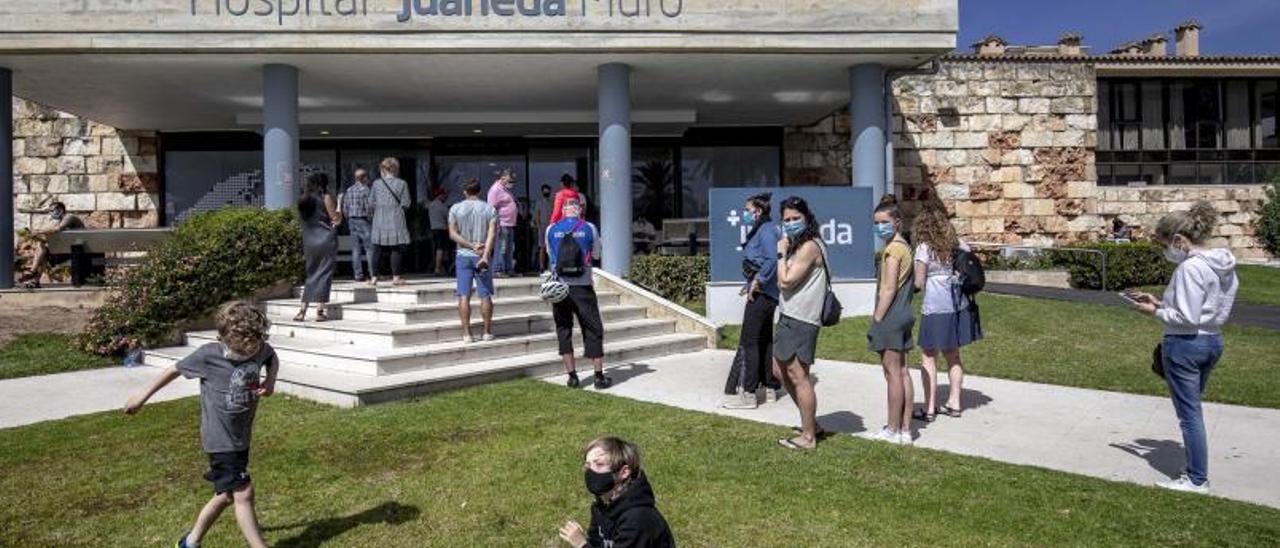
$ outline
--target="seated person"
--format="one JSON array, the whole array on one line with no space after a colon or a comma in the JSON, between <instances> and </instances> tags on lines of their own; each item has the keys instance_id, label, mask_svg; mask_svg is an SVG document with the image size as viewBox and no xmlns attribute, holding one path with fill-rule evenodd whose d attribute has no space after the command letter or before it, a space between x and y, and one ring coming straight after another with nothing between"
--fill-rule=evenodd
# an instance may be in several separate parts
<instances>
[{"instance_id":1,"label":"seated person","mask_svg":"<svg viewBox=\"0 0 1280 548\"><path fill-rule=\"evenodd\" d=\"M637 252L646 253L651 251L657 240L658 235L656 229L653 224L643 217L639 217L634 220L631 228L633 233L633 242L634 248Z\"/></svg>"},{"instance_id":2,"label":"seated person","mask_svg":"<svg viewBox=\"0 0 1280 548\"><path fill-rule=\"evenodd\" d=\"M576 521L570 520L560 530L560 537L575 548L591 547L596 548L664 548L676 546L667 522L656 508L654 494L646 476L641 469L639 450L635 445L615 437L604 437L591 441L584 450L584 470L587 489L595 496L591 509L592 515L589 529L585 531Z\"/></svg>"},{"instance_id":3,"label":"seated person","mask_svg":"<svg viewBox=\"0 0 1280 548\"><path fill-rule=\"evenodd\" d=\"M51 263L49 259L48 240L49 236L65 230L80 229L85 228L83 221L76 215L67 213L65 205L60 202L53 202L48 211L49 216L56 224L50 229L31 232L31 239L35 243L27 248L27 271L20 277L26 288L39 288L43 275L49 270Z\"/></svg>"}]
</instances>

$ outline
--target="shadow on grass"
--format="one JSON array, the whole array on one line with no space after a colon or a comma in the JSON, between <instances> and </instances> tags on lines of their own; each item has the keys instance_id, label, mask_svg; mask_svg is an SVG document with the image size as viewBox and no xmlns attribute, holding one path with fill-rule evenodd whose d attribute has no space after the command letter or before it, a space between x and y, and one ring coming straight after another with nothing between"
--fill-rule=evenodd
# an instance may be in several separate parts
<instances>
[{"instance_id":1,"label":"shadow on grass","mask_svg":"<svg viewBox=\"0 0 1280 548\"><path fill-rule=\"evenodd\" d=\"M362 525L385 523L391 525L397 525L418 519L421 512L416 506L406 505L389 501L377 506L350 516L319 519L310 521L269 527L264 527L264 531L276 531L304 527L304 530L295 536L281 540L273 546L279 548L312 548L317 547L345 533Z\"/></svg>"},{"instance_id":2,"label":"shadow on grass","mask_svg":"<svg viewBox=\"0 0 1280 548\"><path fill-rule=\"evenodd\" d=\"M1147 461L1150 467L1172 479L1178 477L1183 471L1185 460L1185 452L1181 443L1173 440L1157 440L1144 438L1135 440L1129 443L1111 443L1110 446Z\"/></svg>"}]
</instances>

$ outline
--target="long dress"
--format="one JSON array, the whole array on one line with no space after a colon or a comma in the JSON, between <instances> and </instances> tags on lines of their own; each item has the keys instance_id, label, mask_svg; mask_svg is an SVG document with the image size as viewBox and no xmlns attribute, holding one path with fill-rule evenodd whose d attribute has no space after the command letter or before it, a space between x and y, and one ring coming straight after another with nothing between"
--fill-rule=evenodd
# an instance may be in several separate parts
<instances>
[{"instance_id":1,"label":"long dress","mask_svg":"<svg viewBox=\"0 0 1280 548\"><path fill-rule=\"evenodd\" d=\"M329 303L330 291L335 267L338 244L337 233L332 227L331 219L322 200L317 197L314 211L308 216L301 219L303 246L306 270L306 278L302 300L307 303Z\"/></svg>"},{"instance_id":2,"label":"long dress","mask_svg":"<svg viewBox=\"0 0 1280 548\"><path fill-rule=\"evenodd\" d=\"M407 183L401 179L392 177L376 180L371 187L371 200L374 211L371 234L371 243L381 246L393 246L410 244L411 240L406 224L405 209L411 204Z\"/></svg>"}]
</instances>

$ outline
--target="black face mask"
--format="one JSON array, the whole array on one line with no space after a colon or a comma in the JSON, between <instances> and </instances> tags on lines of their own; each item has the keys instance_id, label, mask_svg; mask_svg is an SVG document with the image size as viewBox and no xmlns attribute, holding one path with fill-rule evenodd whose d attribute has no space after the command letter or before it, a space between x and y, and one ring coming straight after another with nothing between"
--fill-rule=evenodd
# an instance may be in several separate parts
<instances>
[{"instance_id":1,"label":"black face mask","mask_svg":"<svg viewBox=\"0 0 1280 548\"><path fill-rule=\"evenodd\" d=\"M543 197L550 197L550 193L549 191L545 191L541 193Z\"/></svg>"},{"instance_id":2,"label":"black face mask","mask_svg":"<svg viewBox=\"0 0 1280 548\"><path fill-rule=\"evenodd\" d=\"M616 485L616 483L613 472L603 473L597 473L588 468L585 471L585 483L588 491L597 496L601 496L612 490Z\"/></svg>"}]
</instances>

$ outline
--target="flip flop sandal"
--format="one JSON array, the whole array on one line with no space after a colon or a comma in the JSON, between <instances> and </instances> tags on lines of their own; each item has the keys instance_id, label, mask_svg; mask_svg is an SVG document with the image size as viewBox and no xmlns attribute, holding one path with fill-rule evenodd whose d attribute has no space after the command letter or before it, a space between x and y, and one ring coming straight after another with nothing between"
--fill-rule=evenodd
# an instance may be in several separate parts
<instances>
[{"instance_id":1,"label":"flip flop sandal","mask_svg":"<svg viewBox=\"0 0 1280 548\"><path fill-rule=\"evenodd\" d=\"M777 443L784 448L797 451L812 451L817 446L805 446L797 444L794 440L795 438L788 439L781 438L776 441Z\"/></svg>"},{"instance_id":2,"label":"flip flop sandal","mask_svg":"<svg viewBox=\"0 0 1280 548\"><path fill-rule=\"evenodd\" d=\"M941 406L940 411L952 418L960 418L962 414L962 409L957 408L953 408L949 406Z\"/></svg>"},{"instance_id":3,"label":"flip flop sandal","mask_svg":"<svg viewBox=\"0 0 1280 548\"><path fill-rule=\"evenodd\" d=\"M294 316L293 321L296 322L304 322L305 320L305 312L301 312Z\"/></svg>"},{"instance_id":4,"label":"flip flop sandal","mask_svg":"<svg viewBox=\"0 0 1280 548\"><path fill-rule=\"evenodd\" d=\"M823 428L819 426L815 432L815 439L820 440L827 437L831 434ZM798 434L802 433L802 428L798 426L794 426L790 429L794 432Z\"/></svg>"},{"instance_id":5,"label":"flip flop sandal","mask_svg":"<svg viewBox=\"0 0 1280 548\"><path fill-rule=\"evenodd\" d=\"M936 421L937 410L933 413L929 413L925 412L923 408L917 408L913 413L912 417L917 420L920 420L924 422L929 423Z\"/></svg>"},{"instance_id":6,"label":"flip flop sandal","mask_svg":"<svg viewBox=\"0 0 1280 548\"><path fill-rule=\"evenodd\" d=\"M324 311L318 311L316 315L316 322L325 322L329 321L328 314Z\"/></svg>"}]
</instances>

